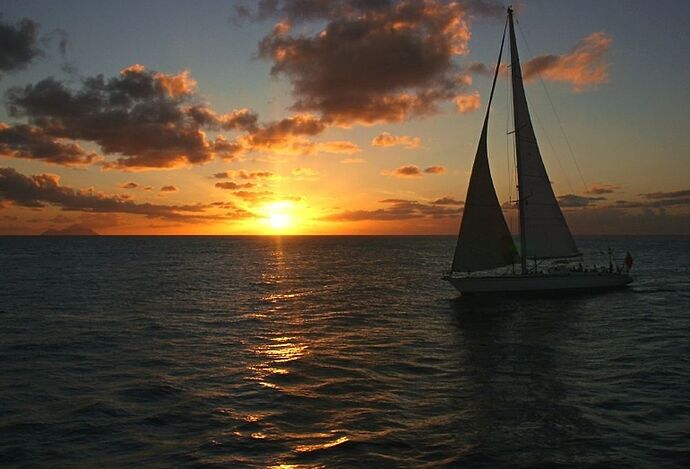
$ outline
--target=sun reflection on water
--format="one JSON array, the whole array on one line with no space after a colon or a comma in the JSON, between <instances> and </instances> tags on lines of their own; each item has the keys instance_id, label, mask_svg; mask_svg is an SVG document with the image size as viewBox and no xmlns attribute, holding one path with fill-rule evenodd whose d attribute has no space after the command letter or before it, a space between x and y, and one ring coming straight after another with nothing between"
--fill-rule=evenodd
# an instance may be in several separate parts
<instances>
[{"instance_id":1,"label":"sun reflection on water","mask_svg":"<svg viewBox=\"0 0 690 469\"><path fill-rule=\"evenodd\" d=\"M289 375L290 371L286 364L297 360L308 354L308 346L304 343L300 342L296 336L280 336L268 338L268 343L250 346L248 350L261 360L257 363L248 365L247 369L252 375L249 379L257 381L261 386L278 389L278 385L270 381L270 377L276 375Z\"/></svg>"}]
</instances>

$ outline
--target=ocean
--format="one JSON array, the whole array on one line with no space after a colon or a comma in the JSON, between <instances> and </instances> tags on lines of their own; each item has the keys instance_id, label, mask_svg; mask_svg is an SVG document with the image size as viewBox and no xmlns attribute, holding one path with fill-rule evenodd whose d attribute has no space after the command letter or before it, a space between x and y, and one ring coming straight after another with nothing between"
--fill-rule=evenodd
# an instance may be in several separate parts
<instances>
[{"instance_id":1,"label":"ocean","mask_svg":"<svg viewBox=\"0 0 690 469\"><path fill-rule=\"evenodd\" d=\"M584 467L592 465L624 467L669 467L686 465L690 454L690 237L578 238L584 253L604 255L609 243L620 258L629 250L635 259L631 287L603 294L544 298L462 297L440 277L449 268L455 237L318 236L314 237L0 237L0 465L11 467L422 467Z\"/></svg>"}]
</instances>

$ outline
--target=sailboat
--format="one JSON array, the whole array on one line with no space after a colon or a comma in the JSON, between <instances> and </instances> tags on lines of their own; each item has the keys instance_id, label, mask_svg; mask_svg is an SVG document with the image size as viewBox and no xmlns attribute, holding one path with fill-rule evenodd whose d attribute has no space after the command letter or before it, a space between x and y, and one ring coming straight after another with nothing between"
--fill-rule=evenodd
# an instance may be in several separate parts
<instances>
[{"instance_id":1,"label":"sailboat","mask_svg":"<svg viewBox=\"0 0 690 469\"><path fill-rule=\"evenodd\" d=\"M608 289L625 286L633 281L628 271L614 266L610 259L608 268L586 268L579 264L577 268L568 268L563 262L576 260L581 256L555 196L541 156L529 112L523 82L516 41L512 8L508 8L499 54L479 142L472 169L451 271L443 277L463 294L490 293L578 292ZM518 252L503 214L491 177L488 158L487 134L490 111L505 42L506 28L509 32L511 62L510 67L512 90L515 149L517 178L520 248ZM543 263L549 260L552 266L545 270Z\"/></svg>"}]
</instances>

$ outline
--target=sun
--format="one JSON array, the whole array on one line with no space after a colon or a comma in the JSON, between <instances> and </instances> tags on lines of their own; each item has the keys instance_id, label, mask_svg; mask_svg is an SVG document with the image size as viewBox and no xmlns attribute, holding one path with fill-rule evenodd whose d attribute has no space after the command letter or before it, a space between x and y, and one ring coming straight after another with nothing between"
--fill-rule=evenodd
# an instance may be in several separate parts
<instances>
[{"instance_id":1,"label":"sun","mask_svg":"<svg viewBox=\"0 0 690 469\"><path fill-rule=\"evenodd\" d=\"M294 213L294 207L291 201L276 201L268 204L264 206L263 210L265 217L265 222L272 231L278 231L282 232L289 231L295 227L296 223L296 219Z\"/></svg>"},{"instance_id":2,"label":"sun","mask_svg":"<svg viewBox=\"0 0 690 469\"><path fill-rule=\"evenodd\" d=\"M291 226L292 222L292 217L285 213L274 213L269 215L268 220L269 225L274 229L278 230L287 228L287 227Z\"/></svg>"}]
</instances>

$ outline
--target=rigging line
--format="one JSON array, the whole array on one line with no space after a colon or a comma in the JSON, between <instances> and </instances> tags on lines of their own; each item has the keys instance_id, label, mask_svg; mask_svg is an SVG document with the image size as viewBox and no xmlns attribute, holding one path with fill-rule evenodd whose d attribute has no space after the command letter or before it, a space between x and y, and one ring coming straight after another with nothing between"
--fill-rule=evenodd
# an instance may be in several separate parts
<instances>
[{"instance_id":1,"label":"rigging line","mask_svg":"<svg viewBox=\"0 0 690 469\"><path fill-rule=\"evenodd\" d=\"M508 22L507 18L504 25L504 29L500 48L496 66L489 98L487 108L487 112L485 116L485 126L488 121L489 114L490 108L494 93L502 56L502 52L504 47L506 33Z\"/></svg>"},{"instance_id":2,"label":"rigging line","mask_svg":"<svg viewBox=\"0 0 690 469\"><path fill-rule=\"evenodd\" d=\"M505 125L506 133L506 164L507 176L508 192L507 190L508 198L508 202L512 203L513 188L512 185L512 174L510 156L510 134L509 130L510 112L509 102L510 98L509 93L509 84L506 78L506 90L505 94L506 98L506 121Z\"/></svg>"},{"instance_id":3,"label":"rigging line","mask_svg":"<svg viewBox=\"0 0 690 469\"><path fill-rule=\"evenodd\" d=\"M585 194L588 190L588 186L576 158L569 139L568 138L563 125L540 72L536 72L540 83L544 91L562 135L565 141L571 158L578 174L579 178L582 183ZM594 207L592 211L594 215L595 222L601 234L605 236L608 245L610 245L610 237L605 234L605 230L599 212L598 207ZM526 37L518 22L518 28L521 36L530 55L530 56L534 57ZM548 134L545 133L548 142L552 147ZM562 168L560 161L556 153L557 160ZM566 181L568 179L566 173ZM539 123L538 114L537 119Z\"/></svg>"}]
</instances>

